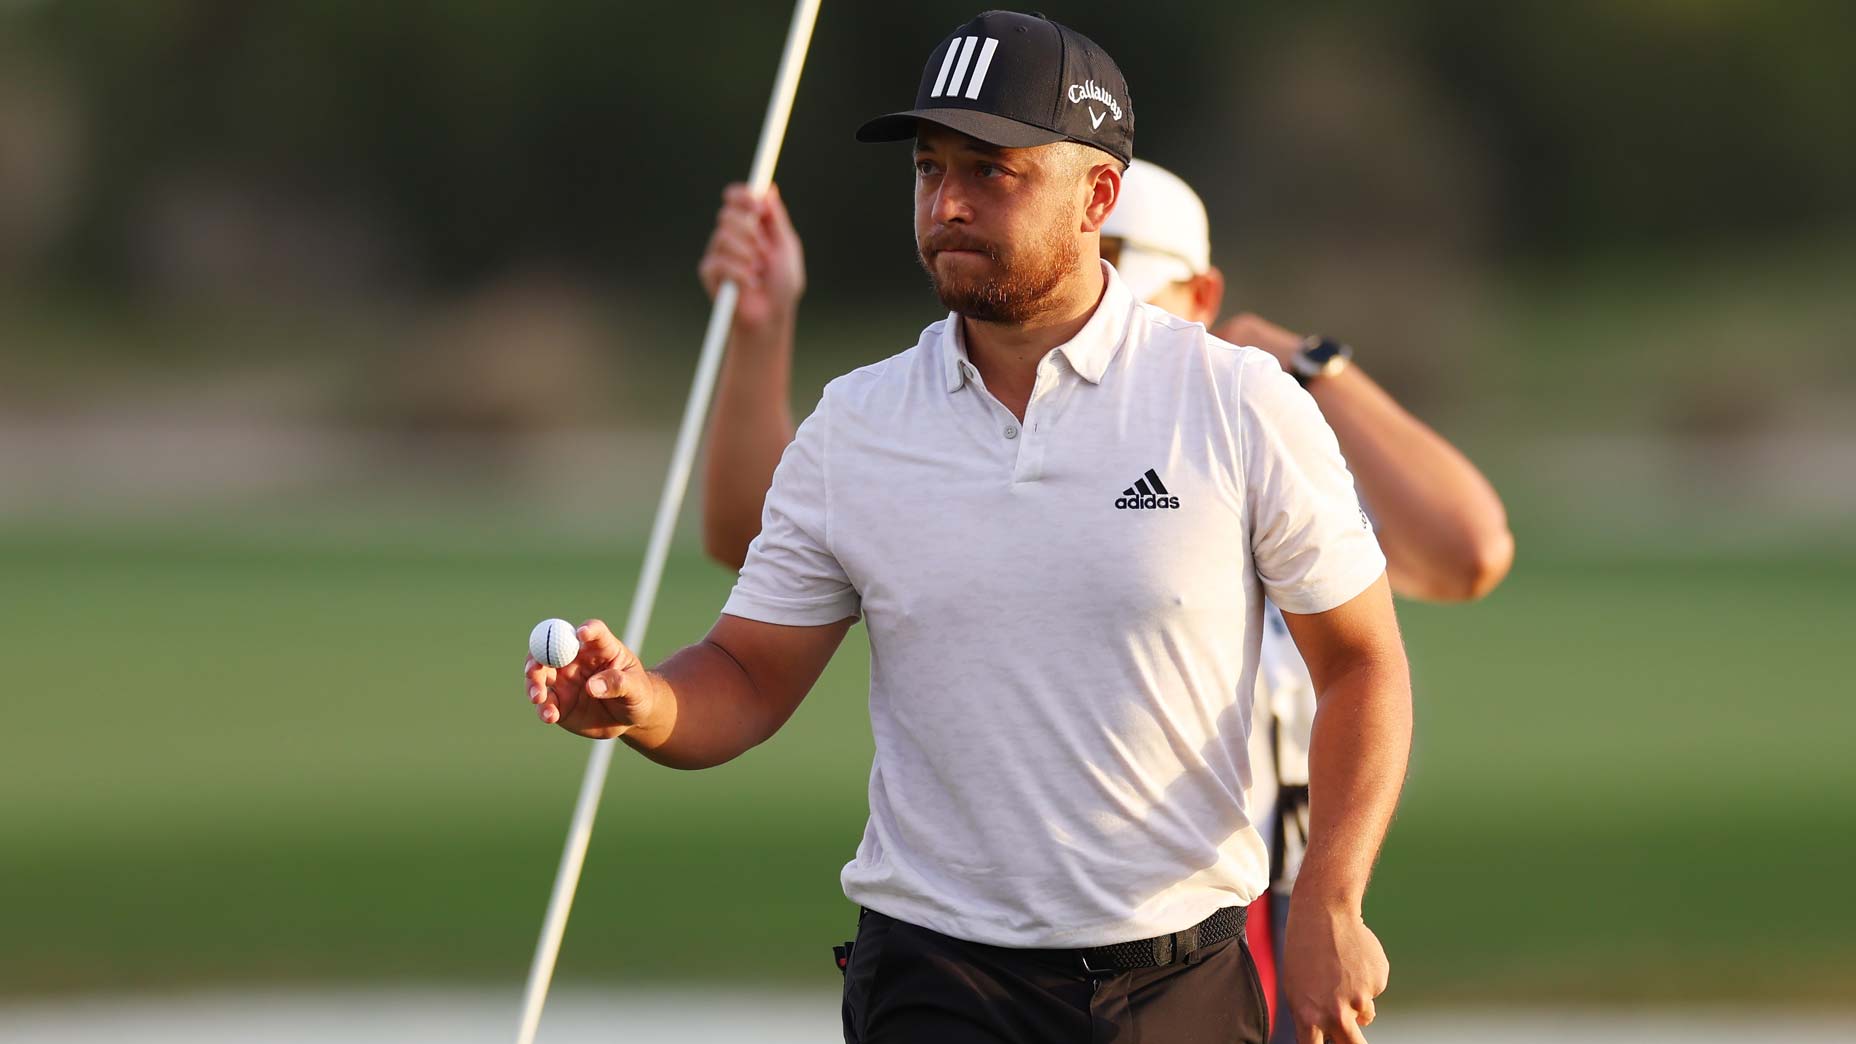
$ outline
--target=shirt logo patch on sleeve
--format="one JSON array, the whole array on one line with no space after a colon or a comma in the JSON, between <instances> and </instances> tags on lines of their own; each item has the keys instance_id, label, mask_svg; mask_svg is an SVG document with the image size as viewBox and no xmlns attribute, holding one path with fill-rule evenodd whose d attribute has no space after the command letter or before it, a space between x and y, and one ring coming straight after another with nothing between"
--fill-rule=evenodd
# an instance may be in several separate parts
<instances>
[{"instance_id":1,"label":"shirt logo patch on sleeve","mask_svg":"<svg viewBox=\"0 0 1856 1044\"><path fill-rule=\"evenodd\" d=\"M1169 493L1154 469L1149 468L1134 484L1123 491L1122 495L1115 500L1114 505L1117 509L1128 510L1177 509L1181 506L1179 497Z\"/></svg>"}]
</instances>

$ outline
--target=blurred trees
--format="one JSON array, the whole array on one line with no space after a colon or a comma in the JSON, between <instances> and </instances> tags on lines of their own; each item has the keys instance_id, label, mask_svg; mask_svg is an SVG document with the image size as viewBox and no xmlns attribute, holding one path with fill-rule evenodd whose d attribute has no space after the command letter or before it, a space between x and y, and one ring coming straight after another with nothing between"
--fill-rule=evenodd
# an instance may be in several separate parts
<instances>
[{"instance_id":1,"label":"blurred trees","mask_svg":"<svg viewBox=\"0 0 1856 1044\"><path fill-rule=\"evenodd\" d=\"M266 271L280 288L448 287L469 284L519 262L561 264L643 288L686 287L721 183L743 172L789 11L786 4L520 2L163 0L148 4L48 3L12 7L0 56L0 100L56 83L62 93L21 116L0 105L0 157L72 138L88 143L47 271L83 284L130 285L176 277L210 281ZM1856 79L1843 51L1856 35L1856 6L1831 0L1524 0L1495 7L1458 0L1342 0L1290 7L1157 1L1139 8L1080 0L1049 11L1106 44L1126 68L1137 104L1137 152L1177 168L1203 187L1217 224L1267 245L1327 234L1518 258L1758 238L1847 223L1856 207ZM859 118L908 103L922 60L938 36L973 12L971 5L836 4L824 8L782 169L824 295L909 281L902 158L849 141ZM222 248L239 261L227 273L194 255ZM201 220L226 242L178 242Z\"/></svg>"}]
</instances>

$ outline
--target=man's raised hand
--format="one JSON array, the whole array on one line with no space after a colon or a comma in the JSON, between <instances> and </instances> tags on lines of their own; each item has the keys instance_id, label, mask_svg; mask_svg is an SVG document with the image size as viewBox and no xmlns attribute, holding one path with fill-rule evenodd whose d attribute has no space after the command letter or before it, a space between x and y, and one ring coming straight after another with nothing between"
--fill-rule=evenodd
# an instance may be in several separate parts
<instances>
[{"instance_id":1,"label":"man's raised hand","mask_svg":"<svg viewBox=\"0 0 1856 1044\"><path fill-rule=\"evenodd\" d=\"M582 645L573 662L557 669L536 662L531 655L525 662L526 691L531 704L536 706L541 720L593 739L613 739L646 722L654 704L652 680L635 654L621 643L601 620L593 619L578 628L576 634Z\"/></svg>"},{"instance_id":2,"label":"man's raised hand","mask_svg":"<svg viewBox=\"0 0 1856 1044\"><path fill-rule=\"evenodd\" d=\"M724 191L715 229L697 270L703 286L713 298L723 281L734 281L740 290L735 316L736 329L749 334L763 334L776 324L791 322L806 284L802 245L775 185L759 197L743 184L730 184Z\"/></svg>"}]
</instances>

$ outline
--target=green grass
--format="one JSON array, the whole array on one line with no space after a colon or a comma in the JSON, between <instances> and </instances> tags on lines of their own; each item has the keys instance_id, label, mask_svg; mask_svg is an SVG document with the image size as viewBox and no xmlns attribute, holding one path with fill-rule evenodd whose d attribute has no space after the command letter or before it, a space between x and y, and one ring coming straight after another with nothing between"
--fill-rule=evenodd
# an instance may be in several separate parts
<instances>
[{"instance_id":1,"label":"green grass","mask_svg":"<svg viewBox=\"0 0 1856 1044\"><path fill-rule=\"evenodd\" d=\"M512 990L524 975L587 746L533 720L517 675L526 630L543 615L622 615L637 556L260 549L201 541L15 536L0 542L0 655L8 666L0 766L0 990L27 993L221 981L478 979ZM1856 858L1848 640L1856 625L1856 560L1776 556L1760 560L1531 559L1483 606L1403 610L1419 693L1420 730L1412 780L1370 900L1369 915L1393 954L1395 991L1416 1000L1838 1000L1856 968L1846 881ZM860 629L793 722L769 744L716 771L677 774L622 753L615 761L561 972L587 982L674 978L833 984L828 945L849 932L853 913L835 881L861 830L869 745L863 702L866 661ZM729 586L722 571L687 556L673 562L648 653L656 656L702 631Z\"/></svg>"}]
</instances>

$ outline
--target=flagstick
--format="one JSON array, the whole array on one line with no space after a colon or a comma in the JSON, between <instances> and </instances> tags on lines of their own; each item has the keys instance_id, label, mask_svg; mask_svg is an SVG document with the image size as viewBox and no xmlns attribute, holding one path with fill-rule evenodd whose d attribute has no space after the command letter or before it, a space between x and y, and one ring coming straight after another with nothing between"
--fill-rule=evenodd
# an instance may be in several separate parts
<instances>
[{"instance_id":1,"label":"flagstick","mask_svg":"<svg viewBox=\"0 0 1856 1044\"><path fill-rule=\"evenodd\" d=\"M726 281L717 292L699 359L623 637L626 646L640 651L662 577L678 513L687 487L738 297L738 286ZM614 746L610 741L593 744L526 986L516 1044L533 1044L589 844L593 824ZM749 178L749 187L757 196L769 189L818 11L819 0L797 0L772 94L764 119Z\"/></svg>"}]
</instances>

